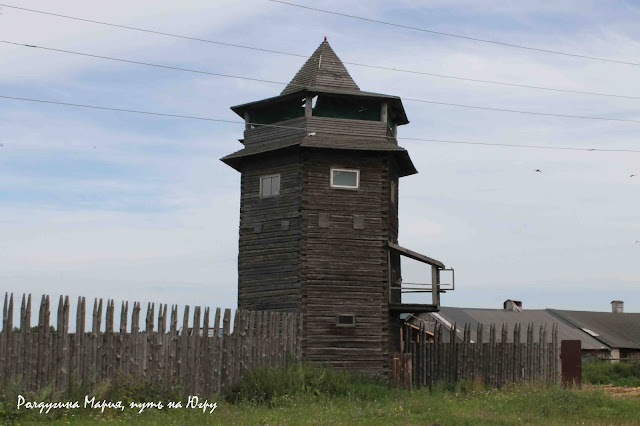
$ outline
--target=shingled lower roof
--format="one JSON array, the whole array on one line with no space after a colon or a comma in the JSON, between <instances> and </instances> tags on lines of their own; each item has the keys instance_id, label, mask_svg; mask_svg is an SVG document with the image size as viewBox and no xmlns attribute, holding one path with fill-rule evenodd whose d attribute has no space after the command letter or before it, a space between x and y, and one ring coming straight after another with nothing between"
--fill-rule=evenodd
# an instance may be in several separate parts
<instances>
[{"instance_id":1,"label":"shingled lower roof","mask_svg":"<svg viewBox=\"0 0 640 426\"><path fill-rule=\"evenodd\" d=\"M238 171L243 159L268 152L276 151L294 146L299 146L305 148L320 148L380 152L388 152L397 153L396 157L401 169L401 176L405 176L417 173L407 151L390 140L382 139L377 140L365 137L349 137L329 135L325 135L318 133L315 135L298 137L250 146L223 157L221 160Z\"/></svg>"},{"instance_id":2,"label":"shingled lower roof","mask_svg":"<svg viewBox=\"0 0 640 426\"><path fill-rule=\"evenodd\" d=\"M299 90L304 87L314 87L320 89L335 89L351 91L359 91L360 89L350 75L342 62L333 50L325 39L281 93L283 95Z\"/></svg>"}]
</instances>

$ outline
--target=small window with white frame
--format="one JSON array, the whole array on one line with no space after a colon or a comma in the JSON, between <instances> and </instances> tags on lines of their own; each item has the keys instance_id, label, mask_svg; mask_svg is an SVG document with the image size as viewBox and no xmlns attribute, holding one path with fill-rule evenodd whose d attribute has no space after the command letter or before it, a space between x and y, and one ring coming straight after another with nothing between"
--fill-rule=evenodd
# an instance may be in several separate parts
<instances>
[{"instance_id":1,"label":"small window with white frame","mask_svg":"<svg viewBox=\"0 0 640 426\"><path fill-rule=\"evenodd\" d=\"M359 189L359 179L360 171L356 169L349 169L331 168L330 184L332 188Z\"/></svg>"},{"instance_id":2,"label":"small window with white frame","mask_svg":"<svg viewBox=\"0 0 640 426\"><path fill-rule=\"evenodd\" d=\"M265 176L260 177L260 197L269 197L278 196L280 193L280 174L271 175Z\"/></svg>"}]
</instances>

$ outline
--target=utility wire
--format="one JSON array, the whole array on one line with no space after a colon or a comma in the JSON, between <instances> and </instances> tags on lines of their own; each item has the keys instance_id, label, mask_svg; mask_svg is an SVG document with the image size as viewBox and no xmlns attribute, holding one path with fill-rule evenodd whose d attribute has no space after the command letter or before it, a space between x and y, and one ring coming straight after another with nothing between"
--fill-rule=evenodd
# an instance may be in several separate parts
<instances>
[{"instance_id":1,"label":"utility wire","mask_svg":"<svg viewBox=\"0 0 640 426\"><path fill-rule=\"evenodd\" d=\"M97 55L73 51L52 48L35 45L18 43L8 41L0 40L0 43L39 49L56 52L88 57L107 60L146 66L173 70L193 73L204 74L221 77L240 79L261 82L283 85L288 84L283 82L270 80L247 77L199 70L190 69L166 65L130 60L119 58Z\"/></svg>"},{"instance_id":2,"label":"utility wire","mask_svg":"<svg viewBox=\"0 0 640 426\"><path fill-rule=\"evenodd\" d=\"M159 35L167 36L189 40L221 45L262 51L264 52L282 54L291 56L306 57L300 54L295 54L273 50L250 47L229 43L210 40L171 33L117 24L110 23L60 14L21 7L0 3L0 6L9 8L57 17L113 27L143 32Z\"/></svg>"},{"instance_id":3,"label":"utility wire","mask_svg":"<svg viewBox=\"0 0 640 426\"><path fill-rule=\"evenodd\" d=\"M282 85L287 85L289 83L284 82L219 73L171 66L130 60L71 51L51 48L34 45L18 43L0 40L3 43L57 52L115 61L159 68L169 69L179 71L211 75L221 77L238 79ZM431 104L435 105L456 107L491 111L496 112L505 112L531 115L593 120L640 123L640 120L591 116L585 116L565 114L548 113L531 111L508 109L451 103L421 99L409 98L401 98L407 101ZM290 83L289 84L293 86L303 88L308 86Z\"/></svg>"},{"instance_id":4,"label":"utility wire","mask_svg":"<svg viewBox=\"0 0 640 426\"><path fill-rule=\"evenodd\" d=\"M271 124L265 124L232 120L177 114L163 113L103 106L71 103L39 99L0 95L0 98L21 101L55 105L90 109L103 110L146 115L186 119L215 122L239 124L250 124L256 126L289 129L300 131L299 127ZM589 148L565 147L538 145L524 145L481 142L459 141L435 139L404 137L370 136L365 136L370 139L390 139L431 142L447 144L456 144L507 147L538 149L578 151L603 152L617 152L640 153L640 150L624 149L609 149ZM321 134L339 135L344 136L343 133L333 132L317 132Z\"/></svg>"},{"instance_id":5,"label":"utility wire","mask_svg":"<svg viewBox=\"0 0 640 426\"><path fill-rule=\"evenodd\" d=\"M627 65L640 66L640 63L623 61L571 53L527 46L473 37L439 31L418 27L384 21L343 13L301 5L280 0L266 0L276 3L308 10L364 21L390 26L412 30L473 41L533 51L586 59Z\"/></svg>"},{"instance_id":6,"label":"utility wire","mask_svg":"<svg viewBox=\"0 0 640 426\"><path fill-rule=\"evenodd\" d=\"M549 113L529 111L509 109L498 108L461 104L434 101L408 98L401 98L407 101L425 103L437 105L457 107L490 111L501 112L515 113L532 115L545 116L580 119L597 120L608 121L625 122L640 123L640 120L616 118L589 116L572 115L564 114Z\"/></svg>"},{"instance_id":7,"label":"utility wire","mask_svg":"<svg viewBox=\"0 0 640 426\"><path fill-rule=\"evenodd\" d=\"M586 91L522 84L480 79L426 72L415 70L406 69L354 62L342 61L344 64L361 67L410 74L479 83L548 91L574 94L622 98L635 99L640 99L640 96L635 96ZM0 4L0 6L36 13L108 26L166 36L230 47L257 51L307 59L308 55L294 53L243 45L193 37L134 27L81 18L14 6L4 4Z\"/></svg>"},{"instance_id":8,"label":"utility wire","mask_svg":"<svg viewBox=\"0 0 640 426\"><path fill-rule=\"evenodd\" d=\"M640 99L640 96L624 95L596 92L574 90L531 85L496 81L470 78L450 75L431 73L413 70L394 68L343 61L344 64L375 69L400 72L403 73L420 75L462 81L513 87L547 91L574 94L598 96L632 99Z\"/></svg>"}]
</instances>

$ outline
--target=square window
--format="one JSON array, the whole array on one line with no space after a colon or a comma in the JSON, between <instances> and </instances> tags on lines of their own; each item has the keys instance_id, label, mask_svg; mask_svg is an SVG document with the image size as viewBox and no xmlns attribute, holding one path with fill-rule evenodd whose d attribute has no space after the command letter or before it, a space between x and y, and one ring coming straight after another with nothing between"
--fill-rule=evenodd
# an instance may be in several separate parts
<instances>
[{"instance_id":1,"label":"square window","mask_svg":"<svg viewBox=\"0 0 640 426\"><path fill-rule=\"evenodd\" d=\"M337 316L337 320L336 325L339 327L355 327L356 325L356 315L354 314L340 314Z\"/></svg>"},{"instance_id":2,"label":"square window","mask_svg":"<svg viewBox=\"0 0 640 426\"><path fill-rule=\"evenodd\" d=\"M280 175L272 175L268 176L264 176L260 178L260 197L269 197L276 196L280 194Z\"/></svg>"},{"instance_id":3,"label":"square window","mask_svg":"<svg viewBox=\"0 0 640 426\"><path fill-rule=\"evenodd\" d=\"M359 170L341 169L331 168L331 187L340 188L359 189Z\"/></svg>"}]
</instances>

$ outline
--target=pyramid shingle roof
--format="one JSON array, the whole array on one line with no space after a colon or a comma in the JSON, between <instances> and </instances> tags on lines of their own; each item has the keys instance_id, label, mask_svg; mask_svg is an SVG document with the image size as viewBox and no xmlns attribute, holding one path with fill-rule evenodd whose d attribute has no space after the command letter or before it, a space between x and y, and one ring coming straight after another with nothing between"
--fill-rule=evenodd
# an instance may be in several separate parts
<instances>
[{"instance_id":1,"label":"pyramid shingle roof","mask_svg":"<svg viewBox=\"0 0 640 426\"><path fill-rule=\"evenodd\" d=\"M290 82L280 94L283 95L297 91L303 88L324 89L335 89L349 91L351 92L360 90L355 82L340 59L333 50L325 37L325 39L311 56L305 63Z\"/></svg>"}]
</instances>

